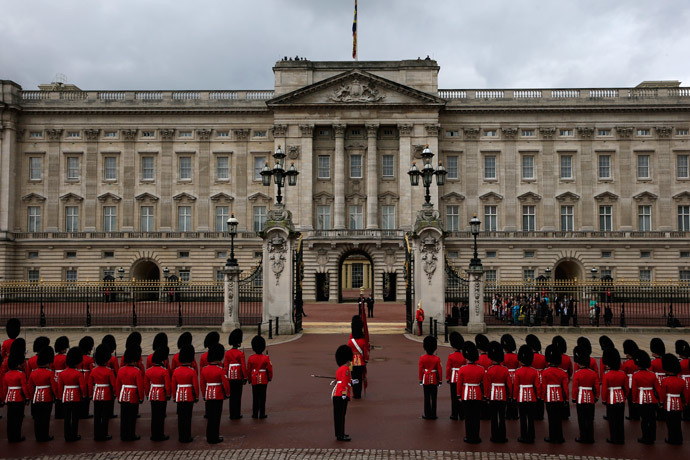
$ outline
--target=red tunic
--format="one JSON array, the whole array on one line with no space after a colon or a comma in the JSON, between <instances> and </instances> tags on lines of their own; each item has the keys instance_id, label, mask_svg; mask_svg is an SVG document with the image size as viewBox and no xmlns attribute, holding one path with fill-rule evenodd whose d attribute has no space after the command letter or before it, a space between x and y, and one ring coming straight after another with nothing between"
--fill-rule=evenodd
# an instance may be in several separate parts
<instances>
[{"instance_id":1,"label":"red tunic","mask_svg":"<svg viewBox=\"0 0 690 460\"><path fill-rule=\"evenodd\" d=\"M30 393L25 373L20 370L10 370L3 376L3 390L4 402L8 403L11 402L22 402L30 398Z\"/></svg>"},{"instance_id":2,"label":"red tunic","mask_svg":"<svg viewBox=\"0 0 690 460\"><path fill-rule=\"evenodd\" d=\"M250 356L247 362L247 370L248 374L251 378L251 385L266 384L273 378L273 369L269 358L267 355L259 354L255 354Z\"/></svg>"},{"instance_id":3,"label":"red tunic","mask_svg":"<svg viewBox=\"0 0 690 460\"><path fill-rule=\"evenodd\" d=\"M4 341L3 342L1 348L0 346L1 351L2 361L6 361L6 360L9 355L9 351L10 353L11 346L15 339L11 339L9 338Z\"/></svg>"},{"instance_id":4,"label":"red tunic","mask_svg":"<svg viewBox=\"0 0 690 460\"><path fill-rule=\"evenodd\" d=\"M621 366L621 371L625 372L628 378L627 384L629 389L633 388L632 387L632 377L639 369L632 358L628 358Z\"/></svg>"},{"instance_id":5,"label":"red tunic","mask_svg":"<svg viewBox=\"0 0 690 460\"><path fill-rule=\"evenodd\" d=\"M182 365L179 360L179 352L173 356L170 366L170 369L171 375L174 373L175 369L181 366ZM197 361L192 361L192 369L196 371L198 375L198 366L196 362Z\"/></svg>"},{"instance_id":6,"label":"red tunic","mask_svg":"<svg viewBox=\"0 0 690 460\"><path fill-rule=\"evenodd\" d=\"M539 394L541 399L548 403L553 402L562 402L568 400L568 377L566 372L558 367L552 367L545 368L541 373L541 385Z\"/></svg>"},{"instance_id":7,"label":"red tunic","mask_svg":"<svg viewBox=\"0 0 690 460\"><path fill-rule=\"evenodd\" d=\"M690 389L690 359L686 358L680 361L681 368L681 372L679 376L684 380L687 388ZM686 400L686 404L690 404L690 401Z\"/></svg>"},{"instance_id":8,"label":"red tunic","mask_svg":"<svg viewBox=\"0 0 690 460\"><path fill-rule=\"evenodd\" d=\"M351 379L349 366L346 364L337 369L335 377L336 377L336 381L333 389L331 395L332 398L340 397L341 398L345 395L345 399L349 400L351 396Z\"/></svg>"},{"instance_id":9,"label":"red tunic","mask_svg":"<svg viewBox=\"0 0 690 460\"><path fill-rule=\"evenodd\" d=\"M686 405L690 396L688 389L686 387L684 380L676 376L666 376L661 383L660 388L659 398L663 406L666 411L683 411L684 402Z\"/></svg>"},{"instance_id":10,"label":"red tunic","mask_svg":"<svg viewBox=\"0 0 690 460\"><path fill-rule=\"evenodd\" d=\"M543 354L534 352L533 361L531 367L539 371L545 369L547 366L546 362L545 357Z\"/></svg>"},{"instance_id":11,"label":"red tunic","mask_svg":"<svg viewBox=\"0 0 690 460\"><path fill-rule=\"evenodd\" d=\"M422 323L424 320L424 311L422 308L418 308L416 312L415 319L418 323Z\"/></svg>"},{"instance_id":12,"label":"red tunic","mask_svg":"<svg viewBox=\"0 0 690 460\"><path fill-rule=\"evenodd\" d=\"M633 397L633 402L637 404L655 404L659 403L658 396L660 393L660 386L655 374L648 370L639 370L632 376L632 385L631 389Z\"/></svg>"},{"instance_id":13,"label":"red tunic","mask_svg":"<svg viewBox=\"0 0 690 460\"><path fill-rule=\"evenodd\" d=\"M31 399L33 403L52 402L55 398L54 394L57 394L57 383L55 382L54 373L50 368L38 368L28 377L28 385Z\"/></svg>"},{"instance_id":14,"label":"red tunic","mask_svg":"<svg viewBox=\"0 0 690 460\"><path fill-rule=\"evenodd\" d=\"M81 372L84 377L84 381L88 382L90 373L93 368L94 364L94 359L90 356L84 354L81 364L77 366L77 370Z\"/></svg>"},{"instance_id":15,"label":"red tunic","mask_svg":"<svg viewBox=\"0 0 690 460\"><path fill-rule=\"evenodd\" d=\"M150 401L165 401L172 395L171 384L171 379L169 370L164 366L155 365L148 368L145 374L145 393L147 394Z\"/></svg>"},{"instance_id":16,"label":"red tunic","mask_svg":"<svg viewBox=\"0 0 690 460\"><path fill-rule=\"evenodd\" d=\"M486 370L490 367L491 367L492 363L491 361L486 353L481 353L483 354L480 354L478 359L476 363L477 364L481 366Z\"/></svg>"},{"instance_id":17,"label":"red tunic","mask_svg":"<svg viewBox=\"0 0 690 460\"><path fill-rule=\"evenodd\" d=\"M564 370L567 374L569 379L571 379L573 375L573 364L571 359L568 355L564 354L562 354L562 359L561 363L559 367Z\"/></svg>"},{"instance_id":18,"label":"red tunic","mask_svg":"<svg viewBox=\"0 0 690 460\"><path fill-rule=\"evenodd\" d=\"M116 376L118 372L120 367L116 356L111 356L111 357L107 364L107 367L113 370L113 371Z\"/></svg>"},{"instance_id":19,"label":"red tunic","mask_svg":"<svg viewBox=\"0 0 690 460\"><path fill-rule=\"evenodd\" d=\"M91 370L88 380L88 384L89 394L94 401L112 401L114 398L113 391L116 386L115 372L110 367L104 366L96 366Z\"/></svg>"},{"instance_id":20,"label":"red tunic","mask_svg":"<svg viewBox=\"0 0 690 460\"><path fill-rule=\"evenodd\" d=\"M172 376L172 392L176 402L197 402L199 395L199 383L196 370L192 367L186 365L182 365L175 369Z\"/></svg>"},{"instance_id":21,"label":"red tunic","mask_svg":"<svg viewBox=\"0 0 690 460\"><path fill-rule=\"evenodd\" d=\"M58 375L58 391L57 396L61 399L63 403L74 402L80 402L87 394L87 386L83 374L75 368L67 368Z\"/></svg>"},{"instance_id":22,"label":"red tunic","mask_svg":"<svg viewBox=\"0 0 690 460\"><path fill-rule=\"evenodd\" d=\"M539 389L539 372L532 367L522 366L515 371L515 376L513 394L515 398L519 402L536 402Z\"/></svg>"},{"instance_id":23,"label":"red tunic","mask_svg":"<svg viewBox=\"0 0 690 460\"><path fill-rule=\"evenodd\" d=\"M599 397L599 383L600 385L598 374L592 370L587 368L580 368L575 373L573 377L572 392L573 402L580 404L594 404Z\"/></svg>"},{"instance_id":24,"label":"red tunic","mask_svg":"<svg viewBox=\"0 0 690 460\"><path fill-rule=\"evenodd\" d=\"M419 380L424 385L438 385L442 374L442 370L440 358L438 356L426 354L420 357L418 368Z\"/></svg>"},{"instance_id":25,"label":"red tunic","mask_svg":"<svg viewBox=\"0 0 690 460\"><path fill-rule=\"evenodd\" d=\"M226 351L224 363L224 369L229 380L240 380L247 379L247 372L245 360L245 355L243 351L237 348L233 348Z\"/></svg>"},{"instance_id":26,"label":"red tunic","mask_svg":"<svg viewBox=\"0 0 690 460\"><path fill-rule=\"evenodd\" d=\"M146 369L149 369L155 366L156 366L153 362L153 353L149 355L148 356L146 362ZM171 374L170 368L170 364L168 359L165 359L163 363L163 367Z\"/></svg>"},{"instance_id":27,"label":"red tunic","mask_svg":"<svg viewBox=\"0 0 690 460\"><path fill-rule=\"evenodd\" d=\"M458 373L461 367L463 367L467 363L461 351L455 351L448 356L446 367L446 381L449 383L456 383L458 378Z\"/></svg>"},{"instance_id":28,"label":"red tunic","mask_svg":"<svg viewBox=\"0 0 690 460\"><path fill-rule=\"evenodd\" d=\"M115 389L120 403L129 403L138 404L144 401L144 381L143 374L139 368L139 367L128 364L120 368L117 377Z\"/></svg>"},{"instance_id":29,"label":"red tunic","mask_svg":"<svg viewBox=\"0 0 690 460\"><path fill-rule=\"evenodd\" d=\"M457 385L458 391L458 397L462 400L482 400L483 396L481 385L483 382L486 371L482 366L473 363L469 363L462 367L459 372Z\"/></svg>"},{"instance_id":30,"label":"red tunic","mask_svg":"<svg viewBox=\"0 0 690 460\"><path fill-rule=\"evenodd\" d=\"M602 402L605 404L615 404L624 403L629 392L628 379L627 375L622 370L609 370L604 374L604 378L602 380Z\"/></svg>"},{"instance_id":31,"label":"red tunic","mask_svg":"<svg viewBox=\"0 0 690 460\"><path fill-rule=\"evenodd\" d=\"M352 366L365 366L369 359L369 348L365 338L356 339L350 338L348 345L351 349L353 353Z\"/></svg>"},{"instance_id":32,"label":"red tunic","mask_svg":"<svg viewBox=\"0 0 690 460\"><path fill-rule=\"evenodd\" d=\"M654 373L660 385L666 376L666 374L663 368L661 357L657 357L651 361L650 371Z\"/></svg>"},{"instance_id":33,"label":"red tunic","mask_svg":"<svg viewBox=\"0 0 690 460\"><path fill-rule=\"evenodd\" d=\"M61 353L55 355L53 363L53 367L55 374L55 381L57 384L59 374L66 369L66 354ZM59 393L57 396L60 397Z\"/></svg>"},{"instance_id":34,"label":"red tunic","mask_svg":"<svg viewBox=\"0 0 690 460\"><path fill-rule=\"evenodd\" d=\"M512 381L508 369L502 365L492 365L487 370L483 380L484 388L484 395L487 395L490 401L507 401L507 399L511 397L511 391Z\"/></svg>"},{"instance_id":35,"label":"red tunic","mask_svg":"<svg viewBox=\"0 0 690 460\"><path fill-rule=\"evenodd\" d=\"M28 380L28 378L34 370L38 368L38 366L37 362L38 356L36 355L30 358L26 361L26 365L25 369L27 377Z\"/></svg>"},{"instance_id":36,"label":"red tunic","mask_svg":"<svg viewBox=\"0 0 690 460\"><path fill-rule=\"evenodd\" d=\"M209 365L208 360L208 352L206 352L202 354L199 361L199 368L202 369Z\"/></svg>"},{"instance_id":37,"label":"red tunic","mask_svg":"<svg viewBox=\"0 0 690 460\"><path fill-rule=\"evenodd\" d=\"M200 374L200 388L205 400L222 400L230 395L230 391L229 382L222 366L209 364L205 367L202 367Z\"/></svg>"}]
</instances>

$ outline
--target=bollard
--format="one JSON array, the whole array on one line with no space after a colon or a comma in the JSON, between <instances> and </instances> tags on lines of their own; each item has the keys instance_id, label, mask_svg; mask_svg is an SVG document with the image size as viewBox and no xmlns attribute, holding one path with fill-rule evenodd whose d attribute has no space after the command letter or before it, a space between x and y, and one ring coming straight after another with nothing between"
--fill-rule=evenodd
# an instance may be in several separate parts
<instances>
[{"instance_id":1,"label":"bollard","mask_svg":"<svg viewBox=\"0 0 690 460\"><path fill-rule=\"evenodd\" d=\"M278 336L279 334L279 317L276 317L275 320L275 335Z\"/></svg>"},{"instance_id":2,"label":"bollard","mask_svg":"<svg viewBox=\"0 0 690 460\"><path fill-rule=\"evenodd\" d=\"M430 317L429 320L429 331L428 335L433 335L433 318Z\"/></svg>"},{"instance_id":3,"label":"bollard","mask_svg":"<svg viewBox=\"0 0 690 460\"><path fill-rule=\"evenodd\" d=\"M268 339L272 339L273 337L273 330L272 326L273 320L271 319L269 319L269 323L268 332L269 334Z\"/></svg>"},{"instance_id":4,"label":"bollard","mask_svg":"<svg viewBox=\"0 0 690 460\"><path fill-rule=\"evenodd\" d=\"M90 306L88 302L87 301L86 308L86 328L91 327L91 319Z\"/></svg>"},{"instance_id":5,"label":"bollard","mask_svg":"<svg viewBox=\"0 0 690 460\"><path fill-rule=\"evenodd\" d=\"M446 323L444 323L444 342L447 343L448 343L449 339L448 324Z\"/></svg>"},{"instance_id":6,"label":"bollard","mask_svg":"<svg viewBox=\"0 0 690 460\"><path fill-rule=\"evenodd\" d=\"M40 309L40 313L39 326L41 327L45 327L46 325L46 318L44 310L44 306L43 302L41 302Z\"/></svg>"},{"instance_id":7,"label":"bollard","mask_svg":"<svg viewBox=\"0 0 690 460\"><path fill-rule=\"evenodd\" d=\"M438 334L438 322L435 318L434 320L434 337L437 338Z\"/></svg>"},{"instance_id":8,"label":"bollard","mask_svg":"<svg viewBox=\"0 0 690 460\"><path fill-rule=\"evenodd\" d=\"M262 323L260 321L257 326L257 335L260 336L261 336Z\"/></svg>"},{"instance_id":9,"label":"bollard","mask_svg":"<svg viewBox=\"0 0 690 460\"><path fill-rule=\"evenodd\" d=\"M182 312L181 302L178 302L178 320L177 327L182 327L183 323Z\"/></svg>"},{"instance_id":10,"label":"bollard","mask_svg":"<svg viewBox=\"0 0 690 460\"><path fill-rule=\"evenodd\" d=\"M137 327L137 319L136 308L136 304L133 300L132 305L132 327Z\"/></svg>"},{"instance_id":11,"label":"bollard","mask_svg":"<svg viewBox=\"0 0 690 460\"><path fill-rule=\"evenodd\" d=\"M620 327L624 328L628 327L626 326L625 309L625 305L623 304L621 304L620 323Z\"/></svg>"}]
</instances>

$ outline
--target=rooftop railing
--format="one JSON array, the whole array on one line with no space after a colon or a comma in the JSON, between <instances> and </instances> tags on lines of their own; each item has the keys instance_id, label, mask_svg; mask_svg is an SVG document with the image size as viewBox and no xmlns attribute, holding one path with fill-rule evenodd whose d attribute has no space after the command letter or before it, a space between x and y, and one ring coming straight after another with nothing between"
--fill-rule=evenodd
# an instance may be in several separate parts
<instances>
[{"instance_id":1,"label":"rooftop railing","mask_svg":"<svg viewBox=\"0 0 690 460\"><path fill-rule=\"evenodd\" d=\"M643 98L690 97L690 87L672 87L670 88L586 88L580 89L574 88L552 89L438 89L438 97L447 100L474 100L479 101L502 100L539 100L543 101L554 100L560 101L565 100L607 100L632 101Z\"/></svg>"},{"instance_id":2,"label":"rooftop railing","mask_svg":"<svg viewBox=\"0 0 690 460\"><path fill-rule=\"evenodd\" d=\"M260 101L274 98L274 90L240 90L168 91L155 90L151 91L135 91L21 91L21 99L23 103L48 101L113 102L135 102L139 101L152 103L161 102L196 101Z\"/></svg>"}]
</instances>

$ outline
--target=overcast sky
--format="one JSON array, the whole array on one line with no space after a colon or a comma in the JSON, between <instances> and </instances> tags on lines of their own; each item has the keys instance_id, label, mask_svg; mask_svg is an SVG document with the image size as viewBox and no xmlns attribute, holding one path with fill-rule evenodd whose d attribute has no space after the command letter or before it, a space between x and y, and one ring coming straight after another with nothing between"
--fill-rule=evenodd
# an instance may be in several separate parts
<instances>
[{"instance_id":1,"label":"overcast sky","mask_svg":"<svg viewBox=\"0 0 690 460\"><path fill-rule=\"evenodd\" d=\"M305 56L311 60L351 60L352 42L351 32L354 0L200 0L192 1L155 0L0 0L0 79L12 79L27 89L53 81L58 72L82 89L273 89L272 65L283 56ZM630 87L644 80L679 80L690 87L690 2L686 0L538 0L494 0L472 1L450 0L359 0L359 61L413 59L429 55L440 64L439 88Z\"/></svg>"}]
</instances>

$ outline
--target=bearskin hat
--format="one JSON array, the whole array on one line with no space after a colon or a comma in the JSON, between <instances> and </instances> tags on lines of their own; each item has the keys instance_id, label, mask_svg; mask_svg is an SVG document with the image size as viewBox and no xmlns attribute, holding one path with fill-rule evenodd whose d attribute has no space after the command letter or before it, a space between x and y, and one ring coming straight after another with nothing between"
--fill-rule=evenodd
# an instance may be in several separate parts
<instances>
[{"instance_id":1,"label":"bearskin hat","mask_svg":"<svg viewBox=\"0 0 690 460\"><path fill-rule=\"evenodd\" d=\"M676 354L677 354L683 358L688 358L690 355L690 345L687 341L680 339L675 342L675 348Z\"/></svg>"},{"instance_id":2,"label":"bearskin hat","mask_svg":"<svg viewBox=\"0 0 690 460\"><path fill-rule=\"evenodd\" d=\"M348 345L340 345L336 351L335 356L336 362L338 366L345 365L349 361L353 360L353 353L351 349Z\"/></svg>"},{"instance_id":3,"label":"bearskin hat","mask_svg":"<svg viewBox=\"0 0 690 460\"><path fill-rule=\"evenodd\" d=\"M115 352L117 348L117 345L116 340L114 336L110 334L106 334L103 338L101 343L107 345L110 349L111 353Z\"/></svg>"},{"instance_id":4,"label":"bearskin hat","mask_svg":"<svg viewBox=\"0 0 690 460\"><path fill-rule=\"evenodd\" d=\"M78 347L71 347L67 353L66 360L66 365L71 368L75 368L82 362L83 358L83 354L82 350Z\"/></svg>"},{"instance_id":5,"label":"bearskin hat","mask_svg":"<svg viewBox=\"0 0 690 460\"><path fill-rule=\"evenodd\" d=\"M137 346L141 347L142 339L142 338L141 334L137 331L130 333L126 340L125 347L125 348L129 348L133 345L137 345Z\"/></svg>"},{"instance_id":6,"label":"bearskin hat","mask_svg":"<svg viewBox=\"0 0 690 460\"><path fill-rule=\"evenodd\" d=\"M251 345L253 351L258 354L263 353L263 352L266 348L266 343L265 339L261 336L258 335L252 338Z\"/></svg>"},{"instance_id":7,"label":"bearskin hat","mask_svg":"<svg viewBox=\"0 0 690 460\"><path fill-rule=\"evenodd\" d=\"M34 340L33 347L33 352L36 353L40 352L43 348L50 345L50 339L47 337L43 336L39 336Z\"/></svg>"},{"instance_id":8,"label":"bearskin hat","mask_svg":"<svg viewBox=\"0 0 690 460\"><path fill-rule=\"evenodd\" d=\"M574 347L573 355L574 361L580 366L584 368L588 368L590 363L590 354L585 348L578 346Z\"/></svg>"},{"instance_id":9,"label":"bearskin hat","mask_svg":"<svg viewBox=\"0 0 690 460\"><path fill-rule=\"evenodd\" d=\"M124 355L124 362L128 364L136 364L140 362L141 356L142 351L140 347L136 345L132 345L126 349Z\"/></svg>"},{"instance_id":10,"label":"bearskin hat","mask_svg":"<svg viewBox=\"0 0 690 460\"><path fill-rule=\"evenodd\" d=\"M539 352L541 349L541 343L539 339L536 335L532 334L530 334L526 336L525 341L528 346L535 352Z\"/></svg>"},{"instance_id":11,"label":"bearskin hat","mask_svg":"<svg viewBox=\"0 0 690 460\"><path fill-rule=\"evenodd\" d=\"M191 333L187 331L187 332L182 333L179 337L177 341L177 346L180 351L184 345L191 345L192 343L193 338Z\"/></svg>"},{"instance_id":12,"label":"bearskin hat","mask_svg":"<svg viewBox=\"0 0 690 460\"><path fill-rule=\"evenodd\" d=\"M455 349L456 350L461 350L464 343L464 339L462 335L458 332L456 331L452 331L449 336L449 340L451 347Z\"/></svg>"},{"instance_id":13,"label":"bearskin hat","mask_svg":"<svg viewBox=\"0 0 690 460\"><path fill-rule=\"evenodd\" d=\"M24 338L16 338L12 343L9 354L19 354L23 357L25 357L26 349L26 343Z\"/></svg>"},{"instance_id":14,"label":"bearskin hat","mask_svg":"<svg viewBox=\"0 0 690 460\"><path fill-rule=\"evenodd\" d=\"M477 334L475 337L475 346L476 344L478 350L482 352L487 352L490 342L488 338L483 334Z\"/></svg>"},{"instance_id":15,"label":"bearskin hat","mask_svg":"<svg viewBox=\"0 0 690 460\"><path fill-rule=\"evenodd\" d=\"M545 354L545 358L547 362L555 366L560 366L562 359L562 354L558 348L552 344L546 347Z\"/></svg>"},{"instance_id":16,"label":"bearskin hat","mask_svg":"<svg viewBox=\"0 0 690 460\"><path fill-rule=\"evenodd\" d=\"M210 346L208 352L207 356L208 362L222 362L224 358L225 350L224 346L219 343L215 343Z\"/></svg>"},{"instance_id":17,"label":"bearskin hat","mask_svg":"<svg viewBox=\"0 0 690 460\"><path fill-rule=\"evenodd\" d=\"M624 354L633 357L635 353L638 349L638 347L635 341L631 339L626 339L623 343L623 350Z\"/></svg>"},{"instance_id":18,"label":"bearskin hat","mask_svg":"<svg viewBox=\"0 0 690 460\"><path fill-rule=\"evenodd\" d=\"M526 366L531 366L533 361L534 353L532 349L527 345L522 345L518 351L518 358L519 362Z\"/></svg>"},{"instance_id":19,"label":"bearskin hat","mask_svg":"<svg viewBox=\"0 0 690 460\"><path fill-rule=\"evenodd\" d=\"M667 353L662 356L662 366L664 371L669 374L674 375L678 375L681 371L679 359L673 354Z\"/></svg>"},{"instance_id":20,"label":"bearskin hat","mask_svg":"<svg viewBox=\"0 0 690 460\"><path fill-rule=\"evenodd\" d=\"M491 341L488 347L488 356L490 360L499 364L503 362L504 358L504 354L503 349L500 343L496 341Z\"/></svg>"},{"instance_id":21,"label":"bearskin hat","mask_svg":"<svg viewBox=\"0 0 690 460\"><path fill-rule=\"evenodd\" d=\"M64 336L61 336L56 339L55 344L55 351L58 352L62 352L69 349L70 346L68 337Z\"/></svg>"},{"instance_id":22,"label":"bearskin hat","mask_svg":"<svg viewBox=\"0 0 690 460\"><path fill-rule=\"evenodd\" d=\"M231 346L235 347L239 347L241 344L243 340L243 333L241 329L237 328L232 331L229 335L228 340L228 344Z\"/></svg>"},{"instance_id":23,"label":"bearskin hat","mask_svg":"<svg viewBox=\"0 0 690 460\"><path fill-rule=\"evenodd\" d=\"M167 347L168 345L168 338L167 334L163 332L158 332L154 338L152 343L152 347L154 351L162 347Z\"/></svg>"},{"instance_id":24,"label":"bearskin hat","mask_svg":"<svg viewBox=\"0 0 690 460\"><path fill-rule=\"evenodd\" d=\"M95 351L94 358L95 361L98 366L106 366L111 357L112 353L109 345L102 343L97 346Z\"/></svg>"},{"instance_id":25,"label":"bearskin hat","mask_svg":"<svg viewBox=\"0 0 690 460\"><path fill-rule=\"evenodd\" d=\"M220 336L218 332L214 331L212 331L207 334L204 340L203 347L209 349L214 345L219 343L220 341Z\"/></svg>"},{"instance_id":26,"label":"bearskin hat","mask_svg":"<svg viewBox=\"0 0 690 460\"><path fill-rule=\"evenodd\" d=\"M153 364L162 365L169 356L169 349L167 345L163 345L156 349L153 354L152 359Z\"/></svg>"},{"instance_id":27,"label":"bearskin hat","mask_svg":"<svg viewBox=\"0 0 690 460\"><path fill-rule=\"evenodd\" d=\"M475 344L470 341L466 341L463 345L463 354L466 360L470 362L476 362L479 357L479 353L477 348Z\"/></svg>"},{"instance_id":28,"label":"bearskin hat","mask_svg":"<svg viewBox=\"0 0 690 460\"><path fill-rule=\"evenodd\" d=\"M180 363L185 364L191 364L195 359L195 350L192 344L187 344L182 346L180 349L178 357Z\"/></svg>"},{"instance_id":29,"label":"bearskin hat","mask_svg":"<svg viewBox=\"0 0 690 460\"><path fill-rule=\"evenodd\" d=\"M603 364L608 367L612 370L619 370L621 366L621 358L619 353L617 349L613 348L608 348L603 351Z\"/></svg>"},{"instance_id":30,"label":"bearskin hat","mask_svg":"<svg viewBox=\"0 0 690 460\"><path fill-rule=\"evenodd\" d=\"M588 352L586 353L591 355L592 351L592 348L591 343L588 338L582 336L577 339L577 346L582 348Z\"/></svg>"},{"instance_id":31,"label":"bearskin hat","mask_svg":"<svg viewBox=\"0 0 690 460\"><path fill-rule=\"evenodd\" d=\"M21 324L18 318L9 318L6 323L6 330L7 334L10 339L16 339L20 332L21 328Z\"/></svg>"},{"instance_id":32,"label":"bearskin hat","mask_svg":"<svg viewBox=\"0 0 690 460\"><path fill-rule=\"evenodd\" d=\"M423 347L425 351L429 354L433 354L436 351L437 347L437 339L432 336L428 336L424 338L423 343Z\"/></svg>"},{"instance_id":33,"label":"bearskin hat","mask_svg":"<svg viewBox=\"0 0 690 460\"><path fill-rule=\"evenodd\" d=\"M655 355L661 356L665 354L665 344L660 338L656 337L650 340L650 350L652 354L657 354Z\"/></svg>"},{"instance_id":34,"label":"bearskin hat","mask_svg":"<svg viewBox=\"0 0 690 460\"><path fill-rule=\"evenodd\" d=\"M615 346L612 340L606 335L602 335L599 339L599 344L602 350L602 351L607 349L608 348L615 348Z\"/></svg>"},{"instance_id":35,"label":"bearskin hat","mask_svg":"<svg viewBox=\"0 0 690 460\"><path fill-rule=\"evenodd\" d=\"M8 369L13 370L19 370L20 366L25 362L25 358L24 355L15 353L13 354L11 353L8 357Z\"/></svg>"},{"instance_id":36,"label":"bearskin hat","mask_svg":"<svg viewBox=\"0 0 690 460\"><path fill-rule=\"evenodd\" d=\"M510 334L504 334L501 338L501 344L503 348L504 351L510 353L514 352L516 349L516 344L514 339L512 335Z\"/></svg>"},{"instance_id":37,"label":"bearskin hat","mask_svg":"<svg viewBox=\"0 0 690 460\"><path fill-rule=\"evenodd\" d=\"M79 342L78 346L82 351L85 354L90 354L93 349L94 345L94 339L90 336L84 336Z\"/></svg>"},{"instance_id":38,"label":"bearskin hat","mask_svg":"<svg viewBox=\"0 0 690 460\"><path fill-rule=\"evenodd\" d=\"M39 367L48 365L53 363L54 359L54 352L53 348L49 346L45 346L38 352L37 359L37 364Z\"/></svg>"},{"instance_id":39,"label":"bearskin hat","mask_svg":"<svg viewBox=\"0 0 690 460\"><path fill-rule=\"evenodd\" d=\"M563 354L567 353L567 345L566 341L562 336L558 335L552 338L552 345L556 346L559 351Z\"/></svg>"},{"instance_id":40,"label":"bearskin hat","mask_svg":"<svg viewBox=\"0 0 690 460\"><path fill-rule=\"evenodd\" d=\"M634 362L640 370L644 370L648 369L651 365L651 360L649 354L645 351L639 349L635 351L634 358Z\"/></svg>"},{"instance_id":41,"label":"bearskin hat","mask_svg":"<svg viewBox=\"0 0 690 460\"><path fill-rule=\"evenodd\" d=\"M355 315L352 319L351 324L351 333L353 338L357 339L364 338L364 325L363 321L359 315Z\"/></svg>"}]
</instances>

